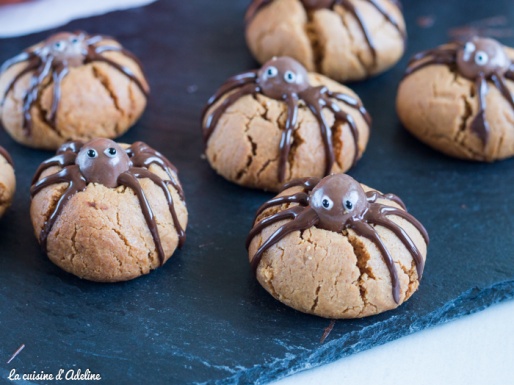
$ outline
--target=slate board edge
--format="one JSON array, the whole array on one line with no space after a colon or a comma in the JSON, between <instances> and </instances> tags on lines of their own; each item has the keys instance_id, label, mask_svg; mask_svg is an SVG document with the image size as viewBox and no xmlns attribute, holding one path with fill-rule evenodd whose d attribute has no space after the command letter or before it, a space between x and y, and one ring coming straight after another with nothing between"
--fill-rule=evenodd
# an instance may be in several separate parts
<instances>
[{"instance_id":1,"label":"slate board edge","mask_svg":"<svg viewBox=\"0 0 514 385\"><path fill-rule=\"evenodd\" d=\"M359 331L346 334L343 338L330 340L331 336L328 337L328 341L317 350L284 358L265 365L261 365L240 371L231 376L224 379L205 383L216 385L243 383L264 384L281 379L299 372L315 368L353 354L358 353L428 328L452 321L462 316L473 314L483 310L491 306L514 298L514 280L497 283L482 289L476 287L466 291L453 300L448 302L437 310L426 315L422 318L412 321L408 330L403 330L395 335L387 334L390 325L397 322L402 317L394 317L383 322L365 327ZM368 339L371 334L375 342L372 347L359 345L361 338ZM348 340L354 340L351 344L341 349Z\"/></svg>"}]
</instances>

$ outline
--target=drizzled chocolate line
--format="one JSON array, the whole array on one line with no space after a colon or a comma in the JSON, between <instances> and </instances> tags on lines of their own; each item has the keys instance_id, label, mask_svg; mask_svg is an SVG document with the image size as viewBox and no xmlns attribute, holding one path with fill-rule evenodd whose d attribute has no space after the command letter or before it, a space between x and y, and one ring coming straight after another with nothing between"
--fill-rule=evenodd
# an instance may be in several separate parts
<instances>
[{"instance_id":1,"label":"drizzled chocolate line","mask_svg":"<svg viewBox=\"0 0 514 385\"><path fill-rule=\"evenodd\" d=\"M514 81L514 65L501 45L496 40L477 37L473 37L466 42L452 42L417 54L410 60L403 79L424 68L433 65L445 65L453 72L473 82L474 91L477 96L478 108L477 113L470 123L470 129L482 142L486 147L490 136L490 127L485 115L486 111L486 98L488 91L488 82L493 84L514 109L514 99L506 84L506 79Z\"/></svg>"},{"instance_id":2,"label":"drizzled chocolate line","mask_svg":"<svg viewBox=\"0 0 514 385\"><path fill-rule=\"evenodd\" d=\"M70 72L70 68L77 67L88 63L99 62L105 63L122 73L137 85L146 97L149 91L148 86L137 77L132 70L104 56L105 52L118 52L135 61L142 72L142 65L133 54L121 47L109 45L96 45L106 41L116 41L110 37L98 35L91 36L79 31L74 33L60 33L52 36L34 48L30 48L4 63L0 69L1 74L16 64L25 63L25 67L16 74L7 86L2 96L0 103L4 103L8 94L12 91L18 80L27 74L32 73L29 87L22 98L23 112L23 131L28 137L31 133L32 127L31 109L41 97L41 93L45 86L53 83L53 95L52 104L49 114L48 124L55 128L57 113L61 98L61 86L62 82Z\"/></svg>"},{"instance_id":3,"label":"drizzled chocolate line","mask_svg":"<svg viewBox=\"0 0 514 385\"><path fill-rule=\"evenodd\" d=\"M294 181L285 185L282 191L292 187L299 186L303 187L303 191L287 196L276 197L265 203L258 209L255 223L248 236L246 243L247 250L255 236L271 225L280 221L289 220L272 233L259 247L251 260L251 265L255 273L264 254L269 248L294 231L304 231L313 226L327 230L341 232L351 228L357 235L367 238L374 243L380 252L389 271L391 279L393 297L396 303L400 303L400 286L397 272L393 258L374 227L378 225L392 231L410 253L416 265L418 280L422 278L424 267L424 261L421 253L414 242L403 228L387 217L391 215L399 217L411 223L419 232L428 246L429 240L428 233L418 220L404 210L405 206L399 197L392 194L384 195L376 191L369 191L365 193L360 184L345 174L334 174L321 180L314 178L307 178ZM297 205L284 209L257 221L258 216L270 208L292 203ZM376 199L386 199L397 203L402 209L378 203Z\"/></svg>"},{"instance_id":4,"label":"drizzled chocolate line","mask_svg":"<svg viewBox=\"0 0 514 385\"><path fill-rule=\"evenodd\" d=\"M325 152L325 166L324 175L329 175L335 162L334 148L332 142L332 129L340 123L347 124L353 137L354 147L353 165L359 159L359 132L353 117L341 109L336 101L340 102L358 111L369 127L371 123L371 117L359 101L347 94L332 92L325 86L312 87L308 82L308 74L305 68L299 63L289 57L275 58L268 62L258 71L251 71L234 76L228 79L213 96L209 99L202 116L204 141L206 146L225 111L243 96L260 94L284 102L287 108L287 115L279 146L278 181L283 182L286 177L286 168L290 152L294 141L293 133L297 126L299 104L302 100L318 122ZM335 119L333 127L329 126L322 112L324 108L332 112ZM219 101L226 96L225 100Z\"/></svg>"},{"instance_id":5,"label":"drizzled chocolate line","mask_svg":"<svg viewBox=\"0 0 514 385\"><path fill-rule=\"evenodd\" d=\"M329 1L319 0L315 1L309 0L300 0L307 11L313 11L325 8L332 9L337 5L342 7L353 16L359 25L368 46L372 54L375 66L377 58L377 51L370 33L361 16L353 4L351 0L337 0ZM405 43L406 35L405 30L402 29L397 21L375 0L364 0L369 3L396 29ZM247 25L252 21L260 10L274 1L275 0L254 0L249 6L245 15L245 21ZM401 3L397 0L389 0L394 5L401 11Z\"/></svg>"},{"instance_id":6,"label":"drizzled chocolate line","mask_svg":"<svg viewBox=\"0 0 514 385\"><path fill-rule=\"evenodd\" d=\"M186 237L185 232L180 223L174 205L173 198L167 186L171 185L183 200L183 191L176 177L176 168L161 154L142 142L137 142L125 150L113 141L106 139L96 139L85 144L77 141L67 143L60 147L55 156L42 163L34 175L31 196L33 197L46 187L59 183L68 183L68 186L45 223L39 237L42 248L46 253L47 239L55 222L71 197L77 193L85 190L89 183L100 183L108 187L124 186L133 190L139 201L144 217L153 238L161 266L166 258L160 238L156 221L150 204L139 182L140 178L147 178L161 188L166 199L179 240L179 248L183 245ZM155 164L163 168L171 180L164 180L147 169L152 164ZM60 171L40 179L42 173L50 168L55 166L60 167Z\"/></svg>"},{"instance_id":7,"label":"drizzled chocolate line","mask_svg":"<svg viewBox=\"0 0 514 385\"><path fill-rule=\"evenodd\" d=\"M4 157L7 162L12 166L14 167L14 163L11 156L10 155L7 151L6 149L1 146L0 147L0 155Z\"/></svg>"}]
</instances>

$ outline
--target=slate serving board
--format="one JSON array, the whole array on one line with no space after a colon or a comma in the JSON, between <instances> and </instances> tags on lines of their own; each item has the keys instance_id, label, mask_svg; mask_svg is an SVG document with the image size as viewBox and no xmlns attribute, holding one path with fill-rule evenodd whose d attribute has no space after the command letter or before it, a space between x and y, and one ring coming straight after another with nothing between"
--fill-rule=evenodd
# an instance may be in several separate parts
<instances>
[{"instance_id":1,"label":"slate serving board","mask_svg":"<svg viewBox=\"0 0 514 385\"><path fill-rule=\"evenodd\" d=\"M38 164L52 154L20 147L2 131L0 141L13 155L17 168L18 191L12 208L0 223L0 382L5 382L9 371L55 373L60 369L88 369L101 375L104 383L144 384L195 383L264 383L358 352L442 322L465 315L514 296L514 203L512 190L514 159L492 164L476 164L447 158L419 143L401 128L394 110L396 87L406 63L406 58L390 72L371 80L352 85L362 98L374 118L373 133L365 156L349 174L381 191L398 193L429 231L432 240L421 290L407 303L395 311L361 320L339 321L325 343L320 345L320 337L330 321L293 311L273 299L253 280L243 243L257 207L272 195L235 186L218 177L201 157L202 147L198 117L205 100L228 76L257 66L245 47L242 20L247 0L221 1L204 0L160 1L147 7L76 21L61 29L112 34L142 59L153 91L143 118L121 140L128 142L143 140L162 151L179 167L190 213L186 245L162 268L140 279L120 284L96 284L80 280L59 270L40 252L29 219L29 181ZM484 1L476 0L419 2L412 0L403 2L409 30L408 55L446 41L448 29L479 19L502 15L512 24L514 8L511 0ZM44 33L0 41L0 63L48 35ZM4 364L21 343L27 346L10 364ZM514 36L505 36L503 43L514 45Z\"/></svg>"}]
</instances>

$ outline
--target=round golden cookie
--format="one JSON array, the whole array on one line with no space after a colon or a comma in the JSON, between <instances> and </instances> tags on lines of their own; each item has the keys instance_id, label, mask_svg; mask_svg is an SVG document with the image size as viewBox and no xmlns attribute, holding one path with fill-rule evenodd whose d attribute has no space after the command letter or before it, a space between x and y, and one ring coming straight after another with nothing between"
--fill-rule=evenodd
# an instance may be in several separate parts
<instances>
[{"instance_id":1,"label":"round golden cookie","mask_svg":"<svg viewBox=\"0 0 514 385\"><path fill-rule=\"evenodd\" d=\"M0 122L8 133L18 142L30 147L55 150L62 144L70 140L89 140L96 137L114 138L126 132L139 118L145 108L148 86L140 65L137 59L112 38L98 35L91 36L83 32L67 33L63 32L51 36L42 42L29 48L3 64L0 70Z\"/></svg>"},{"instance_id":2,"label":"round golden cookie","mask_svg":"<svg viewBox=\"0 0 514 385\"><path fill-rule=\"evenodd\" d=\"M54 157L44 162L36 172L31 190L32 200L30 212L36 236L51 261L66 271L85 279L103 282L125 281L147 273L164 264L184 241L188 215L181 186L175 168L165 157L142 142L137 142L131 145L120 145L108 139L95 139L89 142L71 142L62 146Z\"/></svg>"},{"instance_id":3,"label":"round golden cookie","mask_svg":"<svg viewBox=\"0 0 514 385\"><path fill-rule=\"evenodd\" d=\"M334 174L323 179L315 178L305 178L287 184L279 195L261 206L247 241L250 262L261 285L274 297L288 306L303 312L334 319L365 317L396 308L408 299L417 290L424 267L429 236L422 225L406 211L404 204L397 196L390 194L385 195L360 184L346 174Z\"/></svg>"},{"instance_id":4,"label":"round golden cookie","mask_svg":"<svg viewBox=\"0 0 514 385\"><path fill-rule=\"evenodd\" d=\"M453 157L464 159L489 162L514 156L514 103L513 99L514 91L514 49L503 46L495 40L475 37L465 42L449 43L415 55L410 62L404 78L399 86L397 98L397 112L401 121L407 130L419 139L433 148Z\"/></svg>"},{"instance_id":5,"label":"round golden cookie","mask_svg":"<svg viewBox=\"0 0 514 385\"><path fill-rule=\"evenodd\" d=\"M10 207L16 187L16 182L14 170L14 165L11 157L7 151L0 145L0 217L3 216L8 207Z\"/></svg>"},{"instance_id":6,"label":"round golden cookie","mask_svg":"<svg viewBox=\"0 0 514 385\"><path fill-rule=\"evenodd\" d=\"M210 164L221 175L232 182L248 187L277 191L284 182L307 176L323 176L333 172L343 172L351 168L363 154L369 138L371 119L357 95L349 89L321 75L307 72L303 66L291 58L283 57L270 60L261 69L240 74L228 79L211 98L204 111L203 120L203 130L206 147L205 153Z\"/></svg>"},{"instance_id":7,"label":"round golden cookie","mask_svg":"<svg viewBox=\"0 0 514 385\"><path fill-rule=\"evenodd\" d=\"M398 62L404 52L406 31L400 3L396 0L253 0L248 9L246 16L246 40L251 52L259 62L263 63L275 56L289 56L299 61L310 71L316 71L338 81L352 81L366 78L384 72Z\"/></svg>"}]
</instances>

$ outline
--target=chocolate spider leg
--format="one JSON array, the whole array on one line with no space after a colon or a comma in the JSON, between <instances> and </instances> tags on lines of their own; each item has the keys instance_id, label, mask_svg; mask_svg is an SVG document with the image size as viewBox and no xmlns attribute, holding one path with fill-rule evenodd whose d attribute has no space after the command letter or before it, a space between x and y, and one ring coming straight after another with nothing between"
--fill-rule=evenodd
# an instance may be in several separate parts
<instances>
[{"instance_id":1,"label":"chocolate spider leg","mask_svg":"<svg viewBox=\"0 0 514 385\"><path fill-rule=\"evenodd\" d=\"M137 64L141 71L143 70L143 66L141 62L138 57L137 57L130 51L120 46L108 45L100 45L102 46L93 45L95 53L97 54L101 54L105 52L118 52L131 59Z\"/></svg>"},{"instance_id":2,"label":"chocolate spider leg","mask_svg":"<svg viewBox=\"0 0 514 385\"><path fill-rule=\"evenodd\" d=\"M475 82L475 91L477 96L478 104L478 111L476 115L473 119L470 124L470 128L472 132L476 134L481 140L485 147L487 143L490 135L490 128L488 123L485 117L486 101L486 97L488 90L488 86L484 74L480 74L477 78Z\"/></svg>"},{"instance_id":3,"label":"chocolate spider leg","mask_svg":"<svg viewBox=\"0 0 514 385\"><path fill-rule=\"evenodd\" d=\"M295 207L282 211L264 219L257 224L255 226L250 233L247 242L247 248L255 235L267 226L278 221L286 219L293 219L277 229L259 248L254 255L251 261L252 270L256 271L265 251L285 237L295 231L301 231L309 228L315 225L320 221L315 211L308 207L296 206Z\"/></svg>"},{"instance_id":4,"label":"chocolate spider leg","mask_svg":"<svg viewBox=\"0 0 514 385\"><path fill-rule=\"evenodd\" d=\"M407 217L398 213L403 210L401 210L386 206L378 205L371 209L379 215L373 215L373 224L382 226L393 232L401 241L414 259L416 266L419 281L422 277L424 269L424 261L420 252L416 245L405 230L387 217L387 215L396 215L412 223L423 236L423 233L419 227L419 222L415 223L411 222L411 220L412 216Z\"/></svg>"},{"instance_id":5,"label":"chocolate spider leg","mask_svg":"<svg viewBox=\"0 0 514 385\"><path fill-rule=\"evenodd\" d=\"M3 94L1 103L3 104L7 95L14 87L14 86L19 79L23 76L30 72L37 70L41 63L40 59L34 56L34 60L28 63L28 65L15 76L8 84Z\"/></svg>"},{"instance_id":6,"label":"chocolate spider leg","mask_svg":"<svg viewBox=\"0 0 514 385\"><path fill-rule=\"evenodd\" d=\"M395 302L399 305L400 299L400 288L398 276L394 262L393 258L379 236L375 229L367 223L363 221L357 220L352 219L348 226L354 230L358 234L368 239L374 243L379 250L386 265L388 269L390 274L393 292L393 297Z\"/></svg>"},{"instance_id":7,"label":"chocolate spider leg","mask_svg":"<svg viewBox=\"0 0 514 385\"><path fill-rule=\"evenodd\" d=\"M372 120L370 115L366 109L358 100L354 98L349 95L341 93L333 92L327 89L326 93L328 97L337 99L337 100L342 102L351 107L358 110L361 114L368 126L372 124Z\"/></svg>"},{"instance_id":8,"label":"chocolate spider leg","mask_svg":"<svg viewBox=\"0 0 514 385\"><path fill-rule=\"evenodd\" d=\"M356 164L359 157L359 132L352 116L341 109L338 104L325 97L322 96L323 100L327 107L331 110L334 115L336 122L342 122L347 124L349 128L353 138L354 146L354 154L352 166Z\"/></svg>"},{"instance_id":9,"label":"chocolate spider leg","mask_svg":"<svg viewBox=\"0 0 514 385\"><path fill-rule=\"evenodd\" d=\"M118 184L132 189L138 199L144 217L155 244L160 263L162 264L165 259L165 255L160 240L156 220L150 205L141 185L136 177L131 172L124 172L118 178Z\"/></svg>"},{"instance_id":10,"label":"chocolate spider leg","mask_svg":"<svg viewBox=\"0 0 514 385\"><path fill-rule=\"evenodd\" d=\"M309 202L309 194L304 192L300 192L295 194L283 196L276 197L268 201L259 207L256 213L255 218L256 218L263 212L270 207L279 206L283 204L290 203L297 203L303 206L307 206Z\"/></svg>"},{"instance_id":11,"label":"chocolate spider leg","mask_svg":"<svg viewBox=\"0 0 514 385\"><path fill-rule=\"evenodd\" d=\"M290 181L284 184L283 185L281 191L283 191L293 187L299 186L303 187L304 191L310 191L320 182L321 178L313 177L308 177L306 178L301 178Z\"/></svg>"},{"instance_id":12,"label":"chocolate spider leg","mask_svg":"<svg viewBox=\"0 0 514 385\"><path fill-rule=\"evenodd\" d=\"M48 59L44 64L44 66L37 69L32 76L29 88L25 94L23 98L23 131L25 135L30 135L32 126L32 121L31 108L37 100L40 92L40 87L43 83L45 79L50 73L52 69L53 61L52 59Z\"/></svg>"},{"instance_id":13,"label":"chocolate spider leg","mask_svg":"<svg viewBox=\"0 0 514 385\"><path fill-rule=\"evenodd\" d=\"M388 193L390 194L383 194L375 190L371 190L366 192L367 199L369 203L374 203L379 199L384 199L389 200L394 202L404 209L405 210L406 210L406 206L402 200L397 196L394 194Z\"/></svg>"},{"instance_id":14,"label":"chocolate spider leg","mask_svg":"<svg viewBox=\"0 0 514 385\"><path fill-rule=\"evenodd\" d=\"M510 106L514 109L514 102L513 97L508 87L505 83L505 81L502 76L498 73L495 73L491 75L491 79L494 83L497 88L501 93L505 99L509 102Z\"/></svg>"},{"instance_id":15,"label":"chocolate spider leg","mask_svg":"<svg viewBox=\"0 0 514 385\"><path fill-rule=\"evenodd\" d=\"M437 47L433 49L423 51L416 54L409 60L408 64L409 66L415 62L428 58L433 58L439 55L454 56L456 57L457 50L463 46L461 43L455 42L451 42L453 43L448 43Z\"/></svg>"},{"instance_id":16,"label":"chocolate spider leg","mask_svg":"<svg viewBox=\"0 0 514 385\"><path fill-rule=\"evenodd\" d=\"M324 145L325 153L325 169L324 174L327 175L331 172L334 162L334 155L332 149L332 131L327 123L325 118L323 114L322 108L325 107L325 102L323 98L319 99L319 95L312 97L309 93L303 92L301 97L305 102L310 110L317 120L320 128L322 140Z\"/></svg>"},{"instance_id":17,"label":"chocolate spider leg","mask_svg":"<svg viewBox=\"0 0 514 385\"><path fill-rule=\"evenodd\" d=\"M205 120L205 116L210 108L225 95L229 92L235 89L250 83L255 83L258 76L258 71L254 70L255 71L251 71L239 74L230 78L218 89L214 95L210 97L207 103L202 112L202 121Z\"/></svg>"},{"instance_id":18,"label":"chocolate spider leg","mask_svg":"<svg viewBox=\"0 0 514 385\"><path fill-rule=\"evenodd\" d=\"M75 164L77 154L70 151L68 151L57 155L49 159L44 161L38 168L32 180L32 184L34 184L38 181L40 177L43 172L51 167L58 166L62 168Z\"/></svg>"},{"instance_id":19,"label":"chocolate spider leg","mask_svg":"<svg viewBox=\"0 0 514 385\"><path fill-rule=\"evenodd\" d=\"M282 133L279 148L280 155L279 160L278 171L279 181L282 182L285 180L286 167L290 152L291 147L293 143L293 132L296 128L297 119L298 113L298 96L295 94L291 94L286 96L285 100L287 107L287 115L285 127Z\"/></svg>"},{"instance_id":20,"label":"chocolate spider leg","mask_svg":"<svg viewBox=\"0 0 514 385\"><path fill-rule=\"evenodd\" d=\"M86 44L90 45L94 45L102 41L103 40L110 40L117 41L113 37L105 35L95 35L88 37L86 40Z\"/></svg>"},{"instance_id":21,"label":"chocolate spider leg","mask_svg":"<svg viewBox=\"0 0 514 385\"><path fill-rule=\"evenodd\" d=\"M454 65L456 61L455 54L451 56L437 56L430 58L422 59L421 62L416 62L408 66L405 72L404 78L416 72L425 67L432 65L445 65L449 66Z\"/></svg>"},{"instance_id":22,"label":"chocolate spider leg","mask_svg":"<svg viewBox=\"0 0 514 385\"><path fill-rule=\"evenodd\" d=\"M84 144L82 141L74 140L76 141L70 141L65 143L58 148L57 153L57 154L61 154L68 151L74 152L76 155L80 151Z\"/></svg>"},{"instance_id":23,"label":"chocolate spider leg","mask_svg":"<svg viewBox=\"0 0 514 385\"><path fill-rule=\"evenodd\" d=\"M83 191L86 187L86 180L81 174L78 165L71 165L54 174L52 174L40 180L31 187L30 191L32 198L43 189L54 184L64 183L68 183L68 187L58 200L53 210L44 225L40 233L39 240L43 250L45 253L47 250L47 239L52 229L55 222L70 199L74 195L78 192Z\"/></svg>"},{"instance_id":24,"label":"chocolate spider leg","mask_svg":"<svg viewBox=\"0 0 514 385\"><path fill-rule=\"evenodd\" d=\"M506 72L504 76L508 79L514 81L514 64L511 64Z\"/></svg>"},{"instance_id":25,"label":"chocolate spider leg","mask_svg":"<svg viewBox=\"0 0 514 385\"><path fill-rule=\"evenodd\" d=\"M218 106L211 113L206 116L206 122L203 129L204 142L207 144L207 142L212 134L221 116L226 110L229 107L239 99L246 95L258 93L261 87L256 84L247 84L231 94Z\"/></svg>"},{"instance_id":26,"label":"chocolate spider leg","mask_svg":"<svg viewBox=\"0 0 514 385\"><path fill-rule=\"evenodd\" d=\"M69 72L69 68L61 64L57 65L53 74L53 97L51 109L49 119L51 125L55 127L57 111L61 97L61 85L63 80Z\"/></svg>"},{"instance_id":27,"label":"chocolate spider leg","mask_svg":"<svg viewBox=\"0 0 514 385\"><path fill-rule=\"evenodd\" d=\"M178 237L179 241L178 246L182 247L184 243L186 238L186 234L179 221L174 205L173 198L165 182L157 175L144 168L138 168L132 167L129 172L137 178L147 178L157 185L161 188L164 194L168 204L169 209ZM164 263L163 259L160 263Z\"/></svg>"},{"instance_id":28,"label":"chocolate spider leg","mask_svg":"<svg viewBox=\"0 0 514 385\"><path fill-rule=\"evenodd\" d=\"M427 245L429 244L429 237L428 233L422 224L413 216L404 210L400 209L390 206L379 204L380 208L382 214L389 215L396 215L409 222L413 225L422 236L424 240Z\"/></svg>"},{"instance_id":29,"label":"chocolate spider leg","mask_svg":"<svg viewBox=\"0 0 514 385\"><path fill-rule=\"evenodd\" d=\"M371 52L373 59L373 65L375 66L377 62L377 55L376 50L369 32L357 10L353 4L350 0L339 0L334 3L339 3L343 7L354 17L358 24L361 30Z\"/></svg>"},{"instance_id":30,"label":"chocolate spider leg","mask_svg":"<svg viewBox=\"0 0 514 385\"><path fill-rule=\"evenodd\" d=\"M406 35L405 30L402 30L400 26L396 20L380 5L375 1L377 0L368 0L385 19L396 29L404 41L406 39ZM401 7L396 4L398 8L400 8Z\"/></svg>"},{"instance_id":31,"label":"chocolate spider leg","mask_svg":"<svg viewBox=\"0 0 514 385\"><path fill-rule=\"evenodd\" d=\"M29 60L35 56L36 55L32 52L25 51L21 53L3 63L1 67L0 68L0 73L4 73L6 70L15 65L22 62Z\"/></svg>"},{"instance_id":32,"label":"chocolate spider leg","mask_svg":"<svg viewBox=\"0 0 514 385\"><path fill-rule=\"evenodd\" d=\"M88 50L85 60L85 63L98 62L103 62L116 69L122 73L135 83L145 96L148 96L149 91L147 86L142 83L132 70L125 66L121 65L110 59L96 52L94 46L91 46Z\"/></svg>"}]
</instances>

